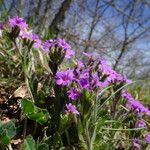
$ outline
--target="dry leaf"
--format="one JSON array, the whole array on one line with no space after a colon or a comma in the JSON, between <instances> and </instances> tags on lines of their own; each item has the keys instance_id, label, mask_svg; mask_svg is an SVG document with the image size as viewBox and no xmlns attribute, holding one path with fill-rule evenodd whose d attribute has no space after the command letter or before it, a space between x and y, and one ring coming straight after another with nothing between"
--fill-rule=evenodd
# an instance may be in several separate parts
<instances>
[{"instance_id":1,"label":"dry leaf","mask_svg":"<svg viewBox=\"0 0 150 150\"><path fill-rule=\"evenodd\" d=\"M27 86L24 84L22 85L15 91L11 97L13 96L14 97L19 97L24 98L27 94Z\"/></svg>"}]
</instances>

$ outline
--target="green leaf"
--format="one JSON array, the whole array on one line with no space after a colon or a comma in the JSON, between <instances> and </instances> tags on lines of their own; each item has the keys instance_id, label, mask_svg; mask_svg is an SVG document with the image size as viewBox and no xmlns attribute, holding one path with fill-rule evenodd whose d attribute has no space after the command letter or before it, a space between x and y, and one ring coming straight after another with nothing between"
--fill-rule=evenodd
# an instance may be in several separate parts
<instances>
[{"instance_id":1,"label":"green leaf","mask_svg":"<svg viewBox=\"0 0 150 150\"><path fill-rule=\"evenodd\" d=\"M31 78L33 79L31 80L30 85L31 91L34 97L34 99L37 99L37 91L38 85L38 81L35 74L33 74Z\"/></svg>"},{"instance_id":2,"label":"green leaf","mask_svg":"<svg viewBox=\"0 0 150 150\"><path fill-rule=\"evenodd\" d=\"M30 114L34 113L35 109L34 110L35 107L33 102L32 101L25 98L25 99L22 100L22 105L23 109L26 114Z\"/></svg>"},{"instance_id":3,"label":"green leaf","mask_svg":"<svg viewBox=\"0 0 150 150\"><path fill-rule=\"evenodd\" d=\"M37 148L37 150L49 150L49 148L47 144L45 143L40 144Z\"/></svg>"},{"instance_id":4,"label":"green leaf","mask_svg":"<svg viewBox=\"0 0 150 150\"><path fill-rule=\"evenodd\" d=\"M3 129L4 127L7 132L7 135L11 138L13 138L14 137L16 133L16 129L15 124L11 121L3 125Z\"/></svg>"},{"instance_id":5,"label":"green leaf","mask_svg":"<svg viewBox=\"0 0 150 150\"><path fill-rule=\"evenodd\" d=\"M8 145L10 142L10 137L5 133L3 133L0 137L0 143L1 141L4 145Z\"/></svg>"},{"instance_id":6,"label":"green leaf","mask_svg":"<svg viewBox=\"0 0 150 150\"><path fill-rule=\"evenodd\" d=\"M83 114L85 117L88 113L90 108L91 108L92 104L92 94L90 92L86 91L84 91L83 94L81 103L82 105L82 110L83 108L82 112L83 110Z\"/></svg>"},{"instance_id":7,"label":"green leaf","mask_svg":"<svg viewBox=\"0 0 150 150\"><path fill-rule=\"evenodd\" d=\"M30 136L26 137L26 139L24 141L23 146L23 150L36 150L36 146L35 141L32 136Z\"/></svg>"},{"instance_id":8,"label":"green leaf","mask_svg":"<svg viewBox=\"0 0 150 150\"><path fill-rule=\"evenodd\" d=\"M0 122L0 142L1 142L6 145L8 145L12 137L13 138L16 134L16 129L15 125L13 121L8 121L10 122L4 123Z\"/></svg>"},{"instance_id":9,"label":"green leaf","mask_svg":"<svg viewBox=\"0 0 150 150\"><path fill-rule=\"evenodd\" d=\"M34 120L39 123L42 124L46 123L48 119L49 114L47 110L46 109L42 109L38 107L35 106L33 102L27 99L23 99L22 104L23 109L25 113L29 119Z\"/></svg>"},{"instance_id":10,"label":"green leaf","mask_svg":"<svg viewBox=\"0 0 150 150\"><path fill-rule=\"evenodd\" d=\"M28 117L32 120L34 120L41 124L43 124L47 122L47 115L45 114L41 111L42 112L32 113L34 114L29 114Z\"/></svg>"}]
</instances>

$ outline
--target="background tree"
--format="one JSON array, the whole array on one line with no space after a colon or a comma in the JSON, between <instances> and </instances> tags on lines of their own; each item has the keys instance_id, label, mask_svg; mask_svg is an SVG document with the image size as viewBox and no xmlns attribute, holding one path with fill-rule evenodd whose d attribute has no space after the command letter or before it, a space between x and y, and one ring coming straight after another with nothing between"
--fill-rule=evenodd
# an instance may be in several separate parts
<instances>
[{"instance_id":1,"label":"background tree","mask_svg":"<svg viewBox=\"0 0 150 150\"><path fill-rule=\"evenodd\" d=\"M149 58L150 54L148 40L149 42L150 18L150 14L149 10L150 4L148 0L81 0L80 1L74 0L39 0L35 1L31 0L26 1L22 0L17 1L15 0L1 0L0 4L1 18L2 21L6 19L8 15L9 16L19 15L26 18L31 25L32 25L34 30L44 38L57 37L64 37L73 44L74 48L77 52L77 57L82 51L87 52L91 52L95 51L106 57L110 62L114 69L120 70L129 76L141 78L149 78L150 62Z\"/></svg>"}]
</instances>

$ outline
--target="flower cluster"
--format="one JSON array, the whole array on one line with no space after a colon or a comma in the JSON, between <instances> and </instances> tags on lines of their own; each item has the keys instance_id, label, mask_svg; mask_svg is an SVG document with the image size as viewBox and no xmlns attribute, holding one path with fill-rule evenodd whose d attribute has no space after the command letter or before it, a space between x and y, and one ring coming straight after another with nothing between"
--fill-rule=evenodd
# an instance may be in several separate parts
<instances>
[{"instance_id":1,"label":"flower cluster","mask_svg":"<svg viewBox=\"0 0 150 150\"><path fill-rule=\"evenodd\" d=\"M50 51L52 48L57 49L63 50L65 54L65 58L69 59L73 57L75 53L71 48L71 47L64 39L60 39L56 40L48 39L50 40L46 40L43 45L43 49L46 53Z\"/></svg>"},{"instance_id":2,"label":"flower cluster","mask_svg":"<svg viewBox=\"0 0 150 150\"><path fill-rule=\"evenodd\" d=\"M100 59L98 62L93 60L91 60L91 61L88 65L79 60L77 60L77 64L71 71L70 69L65 71L58 71L56 75L56 83L59 85L69 85L67 84L73 82L77 84L79 85L81 89L92 90L96 88L100 88L105 87L115 82L116 83L125 83L130 81L125 77L115 71L109 66L108 66L104 60L105 59ZM72 78L69 78L69 74L71 73Z\"/></svg>"},{"instance_id":3,"label":"flower cluster","mask_svg":"<svg viewBox=\"0 0 150 150\"><path fill-rule=\"evenodd\" d=\"M61 86L65 86L69 87L68 92L67 90L68 98L71 100L76 100L80 98L84 90L88 90L90 92L94 92L96 88L97 89L99 88L103 88L111 84L118 84L122 85L126 83L130 83L131 81L129 80L124 76L118 73L111 68L106 62L103 58L98 59L98 61L93 59L91 54L87 54L85 53L89 60L90 61L86 64L79 60L76 61L76 64L74 68L63 71L58 71L56 74L56 84L60 85ZM150 115L150 110L141 104L139 101L132 97L132 95L124 90L121 91L121 95L125 100L126 98L127 102L126 107L135 113L135 116L140 117L135 123L135 127L141 128L145 128L146 130L147 125L145 121L141 118L144 114L149 115ZM67 104L66 105L67 111L73 114L78 115L80 111L77 111L76 106L71 103ZM138 149L142 149L140 143L137 138L133 138L133 146ZM149 143L150 141L150 134L146 134L144 138L145 142Z\"/></svg>"},{"instance_id":4,"label":"flower cluster","mask_svg":"<svg viewBox=\"0 0 150 150\"><path fill-rule=\"evenodd\" d=\"M9 24L12 28L13 27L17 26L23 29L28 28L28 24L24 21L24 19L17 16L13 18L9 18Z\"/></svg>"},{"instance_id":5,"label":"flower cluster","mask_svg":"<svg viewBox=\"0 0 150 150\"><path fill-rule=\"evenodd\" d=\"M105 75L106 74L108 76L106 80L105 81L106 86L107 85L111 83L120 82L118 83L124 82L125 83L129 83L132 81L126 78L128 77L122 75L118 73L109 66L108 66L106 62L103 58L99 60L99 64L101 68L101 69Z\"/></svg>"},{"instance_id":6,"label":"flower cluster","mask_svg":"<svg viewBox=\"0 0 150 150\"><path fill-rule=\"evenodd\" d=\"M19 38L26 39L31 41L32 42L33 40L33 47L36 48L40 48L42 44L42 41L37 34L33 33L30 29L29 31L28 25L23 18L21 18L17 16L13 18L9 18L8 23L10 27L15 28L13 27L18 27L20 32L19 33L18 39Z\"/></svg>"},{"instance_id":7,"label":"flower cluster","mask_svg":"<svg viewBox=\"0 0 150 150\"><path fill-rule=\"evenodd\" d=\"M24 39L31 40L29 41L33 42L33 47L36 48L40 48L45 52L47 53L51 51L52 47L54 49L59 49L63 51L65 55L65 58L69 59L73 57L75 53L71 48L71 46L63 39L54 40L50 39L45 41L42 41L39 36L31 31L28 27L28 25L23 18L17 16L13 18L9 18L8 23L10 27L15 28L13 27L18 27L20 32L19 31L19 36L17 37ZM0 27L1 30L3 28L3 24L1 24Z\"/></svg>"},{"instance_id":8,"label":"flower cluster","mask_svg":"<svg viewBox=\"0 0 150 150\"><path fill-rule=\"evenodd\" d=\"M133 146L138 149L141 150L141 146L139 140L136 138L134 138L132 142L133 142ZM145 142L150 144L150 133L147 133L144 138L144 140Z\"/></svg>"},{"instance_id":9,"label":"flower cluster","mask_svg":"<svg viewBox=\"0 0 150 150\"><path fill-rule=\"evenodd\" d=\"M95 59L94 61L92 53L88 54L84 53L84 55L88 57L89 61L86 65L82 61L78 60L76 62L76 66L75 64L74 68L65 70L57 71L55 79L56 79L56 84L62 86L66 86L70 87L67 92L68 96L69 99L74 100L75 100L81 97L82 93L84 90L88 90L90 92L94 91L99 88L103 88L111 84L118 83L116 84L121 84L129 82L129 80L124 76L123 76L115 71L108 65L107 66L106 62L103 58ZM60 46L64 47L64 49L69 49L70 47L69 45L64 43L64 41L59 41ZM46 47L53 47L55 46L51 43L55 42L51 40L52 41L46 41L45 46Z\"/></svg>"},{"instance_id":10,"label":"flower cluster","mask_svg":"<svg viewBox=\"0 0 150 150\"><path fill-rule=\"evenodd\" d=\"M121 95L121 96L127 100L128 101L126 107L130 109L135 112L136 115L139 116L143 116L141 115L145 114L149 116L150 116L150 110L146 107L142 105L144 104L142 104L137 100L132 97L132 95L124 90L122 90Z\"/></svg>"},{"instance_id":11,"label":"flower cluster","mask_svg":"<svg viewBox=\"0 0 150 150\"><path fill-rule=\"evenodd\" d=\"M126 107L135 113L135 115L139 118L140 118L145 114L149 116L150 116L150 110L146 107L142 105L139 101L132 97L134 96L130 95L132 94L124 90L121 91L121 96L125 99L127 100L127 104ZM135 124L136 127L145 128L146 128L147 125L145 121L143 120L137 120ZM140 150L141 146L139 143L137 138L136 137L133 141L133 146L137 148L138 150L139 148ZM150 134L148 133L147 133L144 138L144 140L148 143L150 143Z\"/></svg>"},{"instance_id":12,"label":"flower cluster","mask_svg":"<svg viewBox=\"0 0 150 150\"><path fill-rule=\"evenodd\" d=\"M33 33L30 31L24 30L20 30L19 37L23 39L27 39L33 41L34 42L33 47L36 48L40 48L42 43L42 42L38 35L34 33Z\"/></svg>"}]
</instances>

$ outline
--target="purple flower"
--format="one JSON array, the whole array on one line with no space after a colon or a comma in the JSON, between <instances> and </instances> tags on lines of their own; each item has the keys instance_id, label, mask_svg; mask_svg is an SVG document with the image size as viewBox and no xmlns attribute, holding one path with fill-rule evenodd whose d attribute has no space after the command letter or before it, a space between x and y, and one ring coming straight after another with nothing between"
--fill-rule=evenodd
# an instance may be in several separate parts
<instances>
[{"instance_id":1,"label":"purple flower","mask_svg":"<svg viewBox=\"0 0 150 150\"><path fill-rule=\"evenodd\" d=\"M75 53L73 50L69 49L66 50L65 58L69 59L73 57Z\"/></svg>"},{"instance_id":2,"label":"purple flower","mask_svg":"<svg viewBox=\"0 0 150 150\"><path fill-rule=\"evenodd\" d=\"M44 42L43 49L45 52L49 52L50 48L51 48L55 45L54 44L55 41L51 39L47 40Z\"/></svg>"},{"instance_id":3,"label":"purple flower","mask_svg":"<svg viewBox=\"0 0 150 150\"><path fill-rule=\"evenodd\" d=\"M53 46L56 50L58 47L59 49L64 51L65 55L65 58L70 59L75 53L71 48L71 46L67 43L66 42L64 39L52 40L51 38L50 40L46 40L43 45L43 50L46 52L48 52Z\"/></svg>"},{"instance_id":4,"label":"purple flower","mask_svg":"<svg viewBox=\"0 0 150 150\"><path fill-rule=\"evenodd\" d=\"M84 63L82 61L78 60L77 61L77 66L80 68L84 67Z\"/></svg>"},{"instance_id":5,"label":"purple flower","mask_svg":"<svg viewBox=\"0 0 150 150\"><path fill-rule=\"evenodd\" d=\"M126 107L134 111L137 115L138 116L142 116L145 112L146 115L150 116L150 110L144 106L137 100L132 97L132 95L124 90L122 90L121 95L122 97L128 100Z\"/></svg>"},{"instance_id":6,"label":"purple flower","mask_svg":"<svg viewBox=\"0 0 150 150\"><path fill-rule=\"evenodd\" d=\"M145 135L145 139L147 143L150 143L150 133L148 133Z\"/></svg>"},{"instance_id":7,"label":"purple flower","mask_svg":"<svg viewBox=\"0 0 150 150\"><path fill-rule=\"evenodd\" d=\"M17 26L21 28L27 28L28 26L26 22L25 23L24 19L17 16L13 18L9 18L9 23L11 27Z\"/></svg>"},{"instance_id":8,"label":"purple flower","mask_svg":"<svg viewBox=\"0 0 150 150\"><path fill-rule=\"evenodd\" d=\"M105 60L106 59L101 58L99 61L99 65L100 69L103 73L103 74L109 76L106 78L106 82L109 83L120 82L118 83L126 82L124 83L128 83L132 82L125 77L127 76L124 76L118 73L114 70L108 65L107 64Z\"/></svg>"},{"instance_id":9,"label":"purple flower","mask_svg":"<svg viewBox=\"0 0 150 150\"><path fill-rule=\"evenodd\" d=\"M139 127L145 127L146 125L145 121L143 120L139 120L136 122L136 126Z\"/></svg>"},{"instance_id":10,"label":"purple flower","mask_svg":"<svg viewBox=\"0 0 150 150\"><path fill-rule=\"evenodd\" d=\"M31 38L32 36L32 32L26 31L28 30L22 30L21 28L19 35L20 38Z\"/></svg>"},{"instance_id":11,"label":"purple flower","mask_svg":"<svg viewBox=\"0 0 150 150\"><path fill-rule=\"evenodd\" d=\"M42 43L40 39L38 40L36 40L33 45L35 48L40 48Z\"/></svg>"},{"instance_id":12,"label":"purple flower","mask_svg":"<svg viewBox=\"0 0 150 150\"><path fill-rule=\"evenodd\" d=\"M69 59L73 57L71 56L74 56L75 52L72 50L70 45L63 39L58 39L57 42L58 48L60 48L64 50L65 52L65 58Z\"/></svg>"},{"instance_id":13,"label":"purple flower","mask_svg":"<svg viewBox=\"0 0 150 150\"><path fill-rule=\"evenodd\" d=\"M134 99L131 94L131 93L128 92L124 90L121 91L121 96L129 101L133 101Z\"/></svg>"},{"instance_id":14,"label":"purple flower","mask_svg":"<svg viewBox=\"0 0 150 150\"><path fill-rule=\"evenodd\" d=\"M65 86L72 82L73 78L74 80L74 75L72 70L68 70L64 71L58 71L56 74L56 84Z\"/></svg>"},{"instance_id":15,"label":"purple flower","mask_svg":"<svg viewBox=\"0 0 150 150\"><path fill-rule=\"evenodd\" d=\"M19 37L24 39L25 38L33 41L34 42L33 47L38 48L41 46L42 42L38 35L34 33L33 33L30 31L24 30L20 30Z\"/></svg>"},{"instance_id":16,"label":"purple flower","mask_svg":"<svg viewBox=\"0 0 150 150\"><path fill-rule=\"evenodd\" d=\"M100 82L100 78L97 73L92 73L91 78L92 76L91 81L91 88L97 87L101 87L102 86L102 82Z\"/></svg>"},{"instance_id":17,"label":"purple flower","mask_svg":"<svg viewBox=\"0 0 150 150\"><path fill-rule=\"evenodd\" d=\"M133 146L138 149L141 149L141 145L139 143L137 138L134 138L133 141Z\"/></svg>"},{"instance_id":18,"label":"purple flower","mask_svg":"<svg viewBox=\"0 0 150 150\"><path fill-rule=\"evenodd\" d=\"M89 80L89 69L88 68L83 70L79 69L80 68L75 68L74 71L75 77L75 81L83 88L88 89L90 85Z\"/></svg>"},{"instance_id":19,"label":"purple flower","mask_svg":"<svg viewBox=\"0 0 150 150\"><path fill-rule=\"evenodd\" d=\"M89 78L82 78L78 80L79 84L80 84L81 88L85 89L89 89L90 87L90 85Z\"/></svg>"},{"instance_id":20,"label":"purple flower","mask_svg":"<svg viewBox=\"0 0 150 150\"><path fill-rule=\"evenodd\" d=\"M63 39L58 39L57 42L59 47L64 49L65 50L71 49L71 46Z\"/></svg>"},{"instance_id":21,"label":"purple flower","mask_svg":"<svg viewBox=\"0 0 150 150\"><path fill-rule=\"evenodd\" d=\"M32 35L32 39L34 42L33 46L36 48L39 48L40 47L42 42L38 35L34 33Z\"/></svg>"},{"instance_id":22,"label":"purple flower","mask_svg":"<svg viewBox=\"0 0 150 150\"><path fill-rule=\"evenodd\" d=\"M92 58L93 59L97 59L99 56L100 55L96 52L83 52L83 56L84 55L90 59Z\"/></svg>"},{"instance_id":23,"label":"purple flower","mask_svg":"<svg viewBox=\"0 0 150 150\"><path fill-rule=\"evenodd\" d=\"M107 86L106 82L102 82L100 81L101 77L100 74L97 74L99 73L92 70L93 68L91 67L89 67L85 69L78 69L80 68L75 69L75 71L76 79L75 79L80 86L82 88L88 90L92 90L99 87L103 87Z\"/></svg>"},{"instance_id":24,"label":"purple flower","mask_svg":"<svg viewBox=\"0 0 150 150\"><path fill-rule=\"evenodd\" d=\"M80 114L77 109L76 106L70 103L68 104L66 104L67 111L73 114L78 115Z\"/></svg>"},{"instance_id":25,"label":"purple flower","mask_svg":"<svg viewBox=\"0 0 150 150\"><path fill-rule=\"evenodd\" d=\"M107 86L109 84L106 82L99 82L98 81L97 86L103 88Z\"/></svg>"},{"instance_id":26,"label":"purple flower","mask_svg":"<svg viewBox=\"0 0 150 150\"><path fill-rule=\"evenodd\" d=\"M101 82L100 80L101 78L99 74L97 73L99 72L94 72L92 71L92 67L87 67L89 68L83 69L75 68L74 73L76 78L75 79L80 86L82 88L88 90L92 90L98 87L105 87L107 85L106 82Z\"/></svg>"},{"instance_id":27,"label":"purple flower","mask_svg":"<svg viewBox=\"0 0 150 150\"><path fill-rule=\"evenodd\" d=\"M129 101L128 102L126 106L135 112L138 116L142 116L144 113L149 116L150 115L150 111L138 101L134 99L135 100Z\"/></svg>"},{"instance_id":28,"label":"purple flower","mask_svg":"<svg viewBox=\"0 0 150 150\"><path fill-rule=\"evenodd\" d=\"M86 68L86 69L80 71L80 76L79 77L80 79L85 78L89 78L90 76L89 72L90 74L90 68Z\"/></svg>"},{"instance_id":29,"label":"purple flower","mask_svg":"<svg viewBox=\"0 0 150 150\"><path fill-rule=\"evenodd\" d=\"M73 100L74 100L81 96L81 92L77 89L73 88L70 88L67 92L69 98Z\"/></svg>"}]
</instances>

